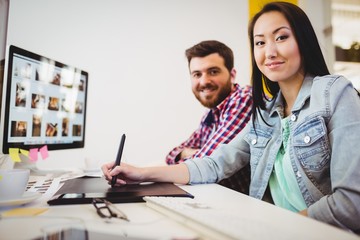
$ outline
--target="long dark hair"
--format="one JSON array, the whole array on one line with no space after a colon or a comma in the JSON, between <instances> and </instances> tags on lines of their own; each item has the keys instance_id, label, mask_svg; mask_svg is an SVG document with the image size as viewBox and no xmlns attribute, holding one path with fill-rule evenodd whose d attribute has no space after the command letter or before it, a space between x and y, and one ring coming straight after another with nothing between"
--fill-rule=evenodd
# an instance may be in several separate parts
<instances>
[{"instance_id":1,"label":"long dark hair","mask_svg":"<svg viewBox=\"0 0 360 240\"><path fill-rule=\"evenodd\" d=\"M251 48L252 74L252 91L253 97L252 116L253 124L255 124L256 116L257 111L261 116L260 109L265 109L266 101L274 100L280 90L278 83L269 80L259 69L255 61L254 54L254 25L262 14L274 11L280 12L288 21L294 34L299 50L301 57L301 62L305 75L310 74L316 76L328 75L329 72L314 30L310 21L304 11L296 5L285 2L272 2L265 5L260 12L255 15L249 23L248 30L249 37ZM266 90L273 96L271 97L267 96L263 84L264 83Z\"/></svg>"}]
</instances>

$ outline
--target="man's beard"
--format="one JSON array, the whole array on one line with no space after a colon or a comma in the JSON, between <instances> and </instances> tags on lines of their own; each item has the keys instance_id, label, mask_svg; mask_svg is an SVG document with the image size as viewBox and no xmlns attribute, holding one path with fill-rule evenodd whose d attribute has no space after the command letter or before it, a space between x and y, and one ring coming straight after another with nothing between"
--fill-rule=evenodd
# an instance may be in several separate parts
<instances>
[{"instance_id":1,"label":"man's beard","mask_svg":"<svg viewBox=\"0 0 360 240\"><path fill-rule=\"evenodd\" d=\"M203 89L209 88L213 88L216 87L211 84L209 84L204 87L199 88L195 91L193 91L195 96L198 100L203 106L212 109L210 108L214 108L220 104L224 99L230 95L232 88L232 84L230 80L229 80L227 85L224 86L220 89L217 88L219 91L214 99L211 95L211 98L209 99L200 96L199 92Z\"/></svg>"}]
</instances>

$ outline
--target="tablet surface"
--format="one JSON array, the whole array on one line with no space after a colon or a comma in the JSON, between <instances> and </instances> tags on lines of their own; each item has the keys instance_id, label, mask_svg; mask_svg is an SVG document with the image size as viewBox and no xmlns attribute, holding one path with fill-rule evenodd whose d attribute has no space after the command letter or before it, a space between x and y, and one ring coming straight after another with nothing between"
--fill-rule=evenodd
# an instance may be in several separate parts
<instances>
[{"instance_id":1,"label":"tablet surface","mask_svg":"<svg viewBox=\"0 0 360 240\"><path fill-rule=\"evenodd\" d=\"M104 178L88 178L79 178L67 180L64 184L47 203L51 205L80 204L87 204L91 203L93 198L103 198L113 203L143 202L143 196L161 196L184 197L194 198L194 196L175 185L171 183L160 183L138 184L134 184L118 187L111 188L110 186Z\"/></svg>"}]
</instances>

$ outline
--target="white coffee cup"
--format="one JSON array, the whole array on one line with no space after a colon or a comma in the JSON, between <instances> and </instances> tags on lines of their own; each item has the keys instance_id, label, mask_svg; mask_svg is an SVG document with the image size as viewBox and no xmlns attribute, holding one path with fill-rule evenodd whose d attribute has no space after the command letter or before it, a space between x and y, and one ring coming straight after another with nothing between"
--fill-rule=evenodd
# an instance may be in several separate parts
<instances>
[{"instance_id":1,"label":"white coffee cup","mask_svg":"<svg viewBox=\"0 0 360 240\"><path fill-rule=\"evenodd\" d=\"M0 169L0 200L16 199L22 197L26 189L30 174L30 170L28 169Z\"/></svg>"}]
</instances>

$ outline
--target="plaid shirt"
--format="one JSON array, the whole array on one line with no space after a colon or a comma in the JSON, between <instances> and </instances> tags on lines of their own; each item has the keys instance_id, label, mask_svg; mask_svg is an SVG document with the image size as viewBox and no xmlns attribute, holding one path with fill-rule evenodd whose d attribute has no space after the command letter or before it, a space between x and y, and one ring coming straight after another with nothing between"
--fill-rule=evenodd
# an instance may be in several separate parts
<instances>
[{"instance_id":1,"label":"plaid shirt","mask_svg":"<svg viewBox=\"0 0 360 240\"><path fill-rule=\"evenodd\" d=\"M173 149L166 157L166 163L170 165L185 161L189 158L183 159L178 159L178 157L184 148L188 148L201 149L191 157L201 157L210 155L220 144L229 142L245 127L250 118L251 114L252 98L250 85L242 88L237 84L235 84L235 90L222 102L215 108L211 109L204 115L198 128L190 137L190 138ZM222 180L220 184L235 190L248 194L249 190L250 174L250 168L247 166L229 178Z\"/></svg>"}]
</instances>

